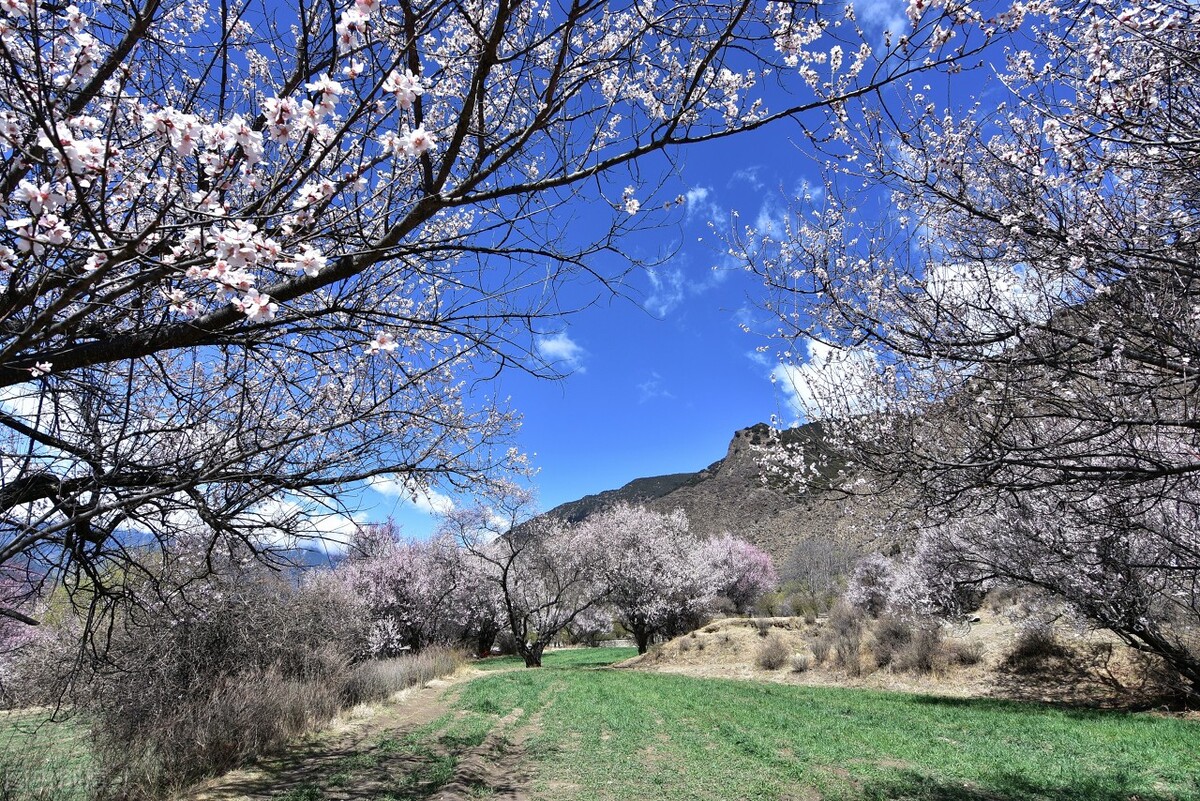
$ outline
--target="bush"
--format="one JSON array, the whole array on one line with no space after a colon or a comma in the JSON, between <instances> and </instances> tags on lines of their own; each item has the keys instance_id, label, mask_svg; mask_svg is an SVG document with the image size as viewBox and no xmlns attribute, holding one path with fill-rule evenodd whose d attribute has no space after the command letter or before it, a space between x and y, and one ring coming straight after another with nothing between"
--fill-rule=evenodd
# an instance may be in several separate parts
<instances>
[{"instance_id":1,"label":"bush","mask_svg":"<svg viewBox=\"0 0 1200 801\"><path fill-rule=\"evenodd\" d=\"M836 637L832 632L827 631L823 631L810 641L810 647L818 664L823 663L828 659L833 647L833 643Z\"/></svg>"},{"instance_id":2,"label":"bush","mask_svg":"<svg viewBox=\"0 0 1200 801\"><path fill-rule=\"evenodd\" d=\"M832 634L832 647L835 663L845 669L852 676L860 675L862 670L861 657L862 634L865 618L864 610L851 606L844 602L839 602L830 612L828 623Z\"/></svg>"},{"instance_id":3,"label":"bush","mask_svg":"<svg viewBox=\"0 0 1200 801\"><path fill-rule=\"evenodd\" d=\"M857 636L861 634L865 619L865 611L844 602L839 602L829 611L828 624L831 630L838 635Z\"/></svg>"},{"instance_id":4,"label":"bush","mask_svg":"<svg viewBox=\"0 0 1200 801\"><path fill-rule=\"evenodd\" d=\"M862 674L861 641L861 630L835 635L833 646L836 664L842 667L853 677Z\"/></svg>"},{"instance_id":5,"label":"bush","mask_svg":"<svg viewBox=\"0 0 1200 801\"><path fill-rule=\"evenodd\" d=\"M1014 643L1012 649L1004 661L1004 666L1016 673L1033 673L1044 669L1049 661L1056 659L1070 659L1074 653L1071 649L1060 642L1052 627L1047 624L1035 624L1023 628Z\"/></svg>"},{"instance_id":6,"label":"bush","mask_svg":"<svg viewBox=\"0 0 1200 801\"><path fill-rule=\"evenodd\" d=\"M96 774L102 787L96 798L153 799L205 776L234 767L259 754L279 748L291 738L330 719L342 706L344 682L354 655L365 645L366 633L353 597L317 580L300 585L281 573L214 555L210 559L219 575L189 572L187 565L169 564L135 588L138 605L118 610L105 653L80 655L72 619L64 619L60 638L45 637L27 665L42 670L42 691L49 694L60 676L49 667L57 663L78 666L70 698L90 723Z\"/></svg>"},{"instance_id":7,"label":"bush","mask_svg":"<svg viewBox=\"0 0 1200 801\"><path fill-rule=\"evenodd\" d=\"M872 650L877 667L884 667L892 663L899 651L907 646L913 640L913 628L909 623L899 617L891 616L885 616L878 619L872 628L873 640L873 646Z\"/></svg>"},{"instance_id":8,"label":"bush","mask_svg":"<svg viewBox=\"0 0 1200 801\"><path fill-rule=\"evenodd\" d=\"M757 618L753 620L753 624L756 629L760 637L767 637L772 626L771 620L767 618Z\"/></svg>"},{"instance_id":9,"label":"bush","mask_svg":"<svg viewBox=\"0 0 1200 801\"><path fill-rule=\"evenodd\" d=\"M779 670L787 661L790 654L790 649L779 636L773 635L766 639L759 647L756 656L756 662L758 666L766 670Z\"/></svg>"},{"instance_id":10,"label":"bush","mask_svg":"<svg viewBox=\"0 0 1200 801\"><path fill-rule=\"evenodd\" d=\"M792 656L790 663L792 672L798 674L807 672L811 667L811 658L806 654L797 654Z\"/></svg>"},{"instance_id":11,"label":"bush","mask_svg":"<svg viewBox=\"0 0 1200 801\"><path fill-rule=\"evenodd\" d=\"M950 662L964 666L969 666L978 664L983 661L984 649L982 643L976 640L958 640L946 645Z\"/></svg>"},{"instance_id":12,"label":"bush","mask_svg":"<svg viewBox=\"0 0 1200 801\"><path fill-rule=\"evenodd\" d=\"M914 631L909 641L898 651L895 661L895 668L904 671L925 674L944 669L946 661L942 646L942 631L939 625L923 625Z\"/></svg>"},{"instance_id":13,"label":"bush","mask_svg":"<svg viewBox=\"0 0 1200 801\"><path fill-rule=\"evenodd\" d=\"M455 649L434 647L413 655L366 661L355 666L344 681L342 692L343 702L348 705L386 700L396 693L413 686L419 686L433 679L453 673L466 664L467 658L463 652Z\"/></svg>"}]
</instances>

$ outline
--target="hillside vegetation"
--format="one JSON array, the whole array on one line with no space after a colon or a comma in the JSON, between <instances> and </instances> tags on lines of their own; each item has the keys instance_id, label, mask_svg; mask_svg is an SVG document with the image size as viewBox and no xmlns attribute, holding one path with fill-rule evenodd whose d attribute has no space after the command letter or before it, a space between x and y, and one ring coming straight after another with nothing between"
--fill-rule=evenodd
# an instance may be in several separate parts
<instances>
[{"instance_id":1,"label":"hillside vegetation","mask_svg":"<svg viewBox=\"0 0 1200 801\"><path fill-rule=\"evenodd\" d=\"M705 538L731 532L768 552L778 566L785 564L798 543L814 536L856 542L864 540L891 512L886 498L846 501L829 492L830 483L841 462L828 454L829 448L819 422L777 432L761 423L735 432L724 457L697 472L638 478L621 487L562 504L548 511L545 515L576 523L617 504L641 505L664 514L680 509L687 515L692 533ZM759 449L774 438L789 446L802 446L824 454L818 473L803 493L784 485L764 469Z\"/></svg>"}]
</instances>

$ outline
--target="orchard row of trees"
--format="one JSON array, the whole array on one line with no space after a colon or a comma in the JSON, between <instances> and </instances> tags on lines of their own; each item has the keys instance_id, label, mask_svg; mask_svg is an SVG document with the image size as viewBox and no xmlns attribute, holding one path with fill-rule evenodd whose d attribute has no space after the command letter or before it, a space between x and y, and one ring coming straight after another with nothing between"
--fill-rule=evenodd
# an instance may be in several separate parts
<instances>
[{"instance_id":1,"label":"orchard row of trees","mask_svg":"<svg viewBox=\"0 0 1200 801\"><path fill-rule=\"evenodd\" d=\"M1003 16L979 21L1009 32L1005 61L989 84L969 73L868 103L847 123L846 170L830 177L824 195L801 203L785 235L753 242L742 254L764 278L798 404L809 418L821 418L838 459L849 465L843 487L851 493L881 488L908 507L907 519L919 529L904 575L931 608L960 609L995 582L1034 586L1135 647L1160 657L1200 694L1200 11L1186 0L1133 3L1120 0L1042 0L1012 4ZM819 454L794 452L774 461L780 475L802 485ZM918 26L930 16L957 4L911 2L908 11ZM875 212L882 188L891 211ZM958 87L977 100L954 104ZM855 180L873 195L850 192Z\"/></svg>"},{"instance_id":2,"label":"orchard row of trees","mask_svg":"<svg viewBox=\"0 0 1200 801\"><path fill-rule=\"evenodd\" d=\"M510 369L556 375L536 346L569 313L623 289L622 237L680 214L675 191L656 194L679 148L811 115L817 129L824 111L913 72L949 65L988 38L970 34L943 48L943 26L962 27L952 12L924 23L900 44L877 47L848 8L752 0L570 0L566 2L405 0L171 2L136 0L52 4L14 0L0 7L0 503L0 563L15 588L57 583L102 606L131 600L135 581L156 574L137 544L155 540L167 553L186 537L207 536L212 550L267 551L322 532L322 520L364 481L389 476L417 489L434 482L470 489L526 465L508 446L517 415L487 390L491 379ZM586 205L587 223L562 227Z\"/></svg>"},{"instance_id":3,"label":"orchard row of trees","mask_svg":"<svg viewBox=\"0 0 1200 801\"><path fill-rule=\"evenodd\" d=\"M362 618L371 621L363 656L385 657L438 644L468 643L478 655L487 655L499 635L506 634L528 666L540 666L544 647L566 633L575 641L590 641L621 624L643 653L655 636L672 636L697 626L721 606L741 614L752 608L758 597L779 582L769 556L755 546L729 535L704 541L689 533L687 517L679 511L666 515L635 506L621 505L573 524L541 517L497 537L485 536L487 520L475 510L449 516L440 534L427 541L404 541L391 524L364 527L354 536L347 559L334 569L313 574L306 580L339 587L360 605Z\"/></svg>"}]
</instances>

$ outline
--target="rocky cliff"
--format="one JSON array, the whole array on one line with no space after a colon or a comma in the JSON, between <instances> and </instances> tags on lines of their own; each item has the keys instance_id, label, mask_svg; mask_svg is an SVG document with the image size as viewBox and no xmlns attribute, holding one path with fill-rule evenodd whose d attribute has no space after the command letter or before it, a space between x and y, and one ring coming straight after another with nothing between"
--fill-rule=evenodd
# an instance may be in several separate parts
<instances>
[{"instance_id":1,"label":"rocky cliff","mask_svg":"<svg viewBox=\"0 0 1200 801\"><path fill-rule=\"evenodd\" d=\"M754 543L771 554L778 566L783 564L797 543L813 536L830 536L859 543L873 535L877 517L860 501L849 503L835 496L818 481L813 489L800 493L769 479L763 466L761 446L767 443L773 432L763 423L735 432L725 457L697 472L635 479L619 489L610 490L560 505L547 513L574 523L600 510L619 503L641 504L663 513L680 508L687 514L692 530L703 538L728 532ZM791 443L800 442L812 448L826 448L819 423L775 433Z\"/></svg>"}]
</instances>

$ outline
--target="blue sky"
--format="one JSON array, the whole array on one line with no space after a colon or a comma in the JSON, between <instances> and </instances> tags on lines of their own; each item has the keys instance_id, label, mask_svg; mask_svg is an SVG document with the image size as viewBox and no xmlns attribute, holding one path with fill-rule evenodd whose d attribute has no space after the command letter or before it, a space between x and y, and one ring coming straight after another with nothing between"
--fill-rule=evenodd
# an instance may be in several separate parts
<instances>
[{"instance_id":1,"label":"blue sky","mask_svg":"<svg viewBox=\"0 0 1200 801\"><path fill-rule=\"evenodd\" d=\"M763 421L795 422L787 384L770 380L779 363L764 337L741 330L756 314L753 298L762 294L758 281L725 256L722 239L735 223L760 228L779 218L803 188L820 182L821 165L801 142L799 125L785 121L754 132L676 152L677 167L657 196L660 201L682 193L689 200L670 225L629 238L625 243L632 258L653 260L662 253L674 253L659 267L630 276L628 289L634 300L612 298L563 321L561 330L542 339L543 355L557 358L572 375L555 383L517 374L505 375L497 388L522 414L525 421L515 443L540 471L534 480L541 509L622 485L637 477L698 470L723 457L734 431ZM367 491L362 498L362 518L377 520L392 516L409 536L422 537L431 532L435 521L427 512L451 502L436 492L413 503L404 493ZM882 42L884 29L900 30L907 25L905 0L868 0L856 3L859 21ZM599 262L600 272L620 272L626 264ZM786 99L767 96L768 106L787 106Z\"/></svg>"},{"instance_id":2,"label":"blue sky","mask_svg":"<svg viewBox=\"0 0 1200 801\"><path fill-rule=\"evenodd\" d=\"M723 456L735 430L790 414L785 394L769 380L775 363L771 354L757 351L767 341L740 328L754 312L752 300L759 283L724 254L725 246L717 234L728 233L736 209L739 224L761 225L781 214L801 183L816 179L817 167L789 138L796 131L785 125L687 149L661 198L684 194L688 201L669 226L642 233L625 241L629 257L656 261L663 252L674 254L658 267L637 271L628 278L628 299L614 296L562 321L562 329L541 339L542 354L572 373L561 381L538 380L516 373L504 377L497 388L523 414L524 422L515 445L528 454L539 471L534 480L542 509L621 485L638 477L700 470ZM403 495L369 492L363 496L363 513L373 520L392 516L409 536L427 536L434 524L428 510L447 502L437 494L414 503ZM615 258L609 265L614 273L626 267Z\"/></svg>"}]
</instances>

